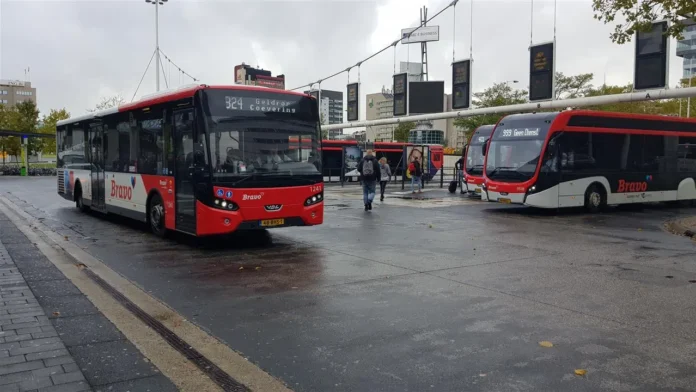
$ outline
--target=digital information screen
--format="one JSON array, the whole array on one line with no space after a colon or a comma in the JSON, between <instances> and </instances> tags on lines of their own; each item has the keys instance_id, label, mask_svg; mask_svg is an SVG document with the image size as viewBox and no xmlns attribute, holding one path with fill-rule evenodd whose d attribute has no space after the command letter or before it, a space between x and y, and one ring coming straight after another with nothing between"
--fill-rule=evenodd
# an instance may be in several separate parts
<instances>
[{"instance_id":1,"label":"digital information screen","mask_svg":"<svg viewBox=\"0 0 696 392\"><path fill-rule=\"evenodd\" d=\"M347 84L347 121L359 121L359 84L357 83Z\"/></svg>"},{"instance_id":2,"label":"digital information screen","mask_svg":"<svg viewBox=\"0 0 696 392\"><path fill-rule=\"evenodd\" d=\"M554 55L554 43L547 43L530 47L530 80L529 101L548 100L553 99Z\"/></svg>"},{"instance_id":3,"label":"digital information screen","mask_svg":"<svg viewBox=\"0 0 696 392\"><path fill-rule=\"evenodd\" d=\"M668 41L667 37L664 33L667 27L667 22L659 22L652 25L651 31L647 32L637 32L636 36L634 80L634 89L639 90L663 88L667 85L667 63Z\"/></svg>"},{"instance_id":4,"label":"digital information screen","mask_svg":"<svg viewBox=\"0 0 696 392\"><path fill-rule=\"evenodd\" d=\"M401 73L393 76L393 89L394 99L393 116L402 116L407 114L407 105L406 105L408 93L408 86L407 73Z\"/></svg>"},{"instance_id":5,"label":"digital information screen","mask_svg":"<svg viewBox=\"0 0 696 392\"><path fill-rule=\"evenodd\" d=\"M408 95L408 100L409 114L420 114L441 113L444 109L444 81L424 81L420 82L413 82L409 83L409 87L410 91Z\"/></svg>"},{"instance_id":6,"label":"digital information screen","mask_svg":"<svg viewBox=\"0 0 696 392\"><path fill-rule=\"evenodd\" d=\"M465 109L470 107L470 90L471 64L471 60L465 60L461 61L455 62L452 65L452 76L453 94L452 109Z\"/></svg>"}]
</instances>

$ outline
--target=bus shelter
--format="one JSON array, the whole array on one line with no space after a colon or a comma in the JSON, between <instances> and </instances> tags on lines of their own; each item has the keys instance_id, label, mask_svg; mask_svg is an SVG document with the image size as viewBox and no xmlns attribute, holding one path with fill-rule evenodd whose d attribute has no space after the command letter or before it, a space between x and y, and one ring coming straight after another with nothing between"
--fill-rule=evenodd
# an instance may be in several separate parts
<instances>
[{"instance_id":1,"label":"bus shelter","mask_svg":"<svg viewBox=\"0 0 696 392\"><path fill-rule=\"evenodd\" d=\"M19 137L21 140L21 148L20 153L21 161L20 176L27 176L28 172L28 154L27 150L28 144L28 140L30 137L45 138L56 138L55 134L47 134L28 132L24 132L16 131L12 130L0 129L0 137Z\"/></svg>"}]
</instances>

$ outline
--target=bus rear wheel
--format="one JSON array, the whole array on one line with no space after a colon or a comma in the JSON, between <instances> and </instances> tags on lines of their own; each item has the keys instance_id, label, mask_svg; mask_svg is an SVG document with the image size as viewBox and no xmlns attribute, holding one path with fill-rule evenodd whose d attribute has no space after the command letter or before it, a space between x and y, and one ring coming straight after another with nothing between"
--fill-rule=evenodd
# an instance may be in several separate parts
<instances>
[{"instance_id":1,"label":"bus rear wheel","mask_svg":"<svg viewBox=\"0 0 696 392\"><path fill-rule=\"evenodd\" d=\"M155 194L152 197L149 204L148 213L148 219L152 233L161 238L165 236L167 231L165 225L165 212L163 202L159 195Z\"/></svg>"},{"instance_id":2,"label":"bus rear wheel","mask_svg":"<svg viewBox=\"0 0 696 392\"><path fill-rule=\"evenodd\" d=\"M588 211L593 213L600 212L606 204L606 194L601 186L595 184L589 187L585 195L585 207Z\"/></svg>"},{"instance_id":3,"label":"bus rear wheel","mask_svg":"<svg viewBox=\"0 0 696 392\"><path fill-rule=\"evenodd\" d=\"M76 207L82 212L87 212L89 208L85 206L83 198L82 193L81 185L78 183L75 187L75 199Z\"/></svg>"}]
</instances>

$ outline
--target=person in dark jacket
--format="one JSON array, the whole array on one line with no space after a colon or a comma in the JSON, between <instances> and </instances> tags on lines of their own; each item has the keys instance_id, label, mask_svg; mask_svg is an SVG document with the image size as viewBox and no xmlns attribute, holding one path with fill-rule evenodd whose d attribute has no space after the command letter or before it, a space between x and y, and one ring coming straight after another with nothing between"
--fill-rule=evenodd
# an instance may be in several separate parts
<instances>
[{"instance_id":1,"label":"person in dark jacket","mask_svg":"<svg viewBox=\"0 0 696 392\"><path fill-rule=\"evenodd\" d=\"M456 173L458 185L461 189L461 193L464 193L463 183L464 175L463 171L464 157L461 157L460 159L456 161L455 166Z\"/></svg>"},{"instance_id":2,"label":"person in dark jacket","mask_svg":"<svg viewBox=\"0 0 696 392\"><path fill-rule=\"evenodd\" d=\"M380 165L374 155L372 150L367 150L366 154L359 162L357 166L358 171L360 174L362 183L365 211L368 211L372 209L372 202L375 196L376 190L376 183L381 177Z\"/></svg>"},{"instance_id":3,"label":"person in dark jacket","mask_svg":"<svg viewBox=\"0 0 696 392\"><path fill-rule=\"evenodd\" d=\"M422 182L421 178L422 174L422 169L421 164L417 156L414 157L412 162L414 170L411 173L411 185L412 193L416 193L414 186L416 183L418 187L418 193L421 193L422 186Z\"/></svg>"}]
</instances>

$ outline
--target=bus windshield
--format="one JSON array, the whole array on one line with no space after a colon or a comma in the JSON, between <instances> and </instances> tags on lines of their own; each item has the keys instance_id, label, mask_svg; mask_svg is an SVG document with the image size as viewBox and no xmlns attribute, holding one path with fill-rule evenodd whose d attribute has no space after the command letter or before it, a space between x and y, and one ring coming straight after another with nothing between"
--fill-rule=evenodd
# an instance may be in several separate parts
<instances>
[{"instance_id":1,"label":"bus windshield","mask_svg":"<svg viewBox=\"0 0 696 392\"><path fill-rule=\"evenodd\" d=\"M244 181L245 186L253 187L260 182L273 185L303 185L321 180L320 130L317 109L310 98L296 95L240 90L206 90L203 98L214 181L218 183Z\"/></svg>"},{"instance_id":2,"label":"bus windshield","mask_svg":"<svg viewBox=\"0 0 696 392\"><path fill-rule=\"evenodd\" d=\"M489 147L486 165L486 174L488 178L496 180L502 180L514 182L520 182L528 180L534 176L543 144L543 140L512 140L508 141L494 140Z\"/></svg>"},{"instance_id":3,"label":"bus windshield","mask_svg":"<svg viewBox=\"0 0 696 392\"><path fill-rule=\"evenodd\" d=\"M467 148L466 161L466 172L471 175L482 175L483 171L485 156L482 151L482 146L490 136L490 134L495 126L482 126L472 135L469 147Z\"/></svg>"},{"instance_id":4,"label":"bus windshield","mask_svg":"<svg viewBox=\"0 0 696 392\"><path fill-rule=\"evenodd\" d=\"M530 179L534 176L540 157L545 138L551 123L529 116L517 119L518 115L512 115L502 120L497 126L487 151L486 164L486 175L489 179L511 182L522 182ZM549 113L533 115L538 117L549 115Z\"/></svg>"}]
</instances>

